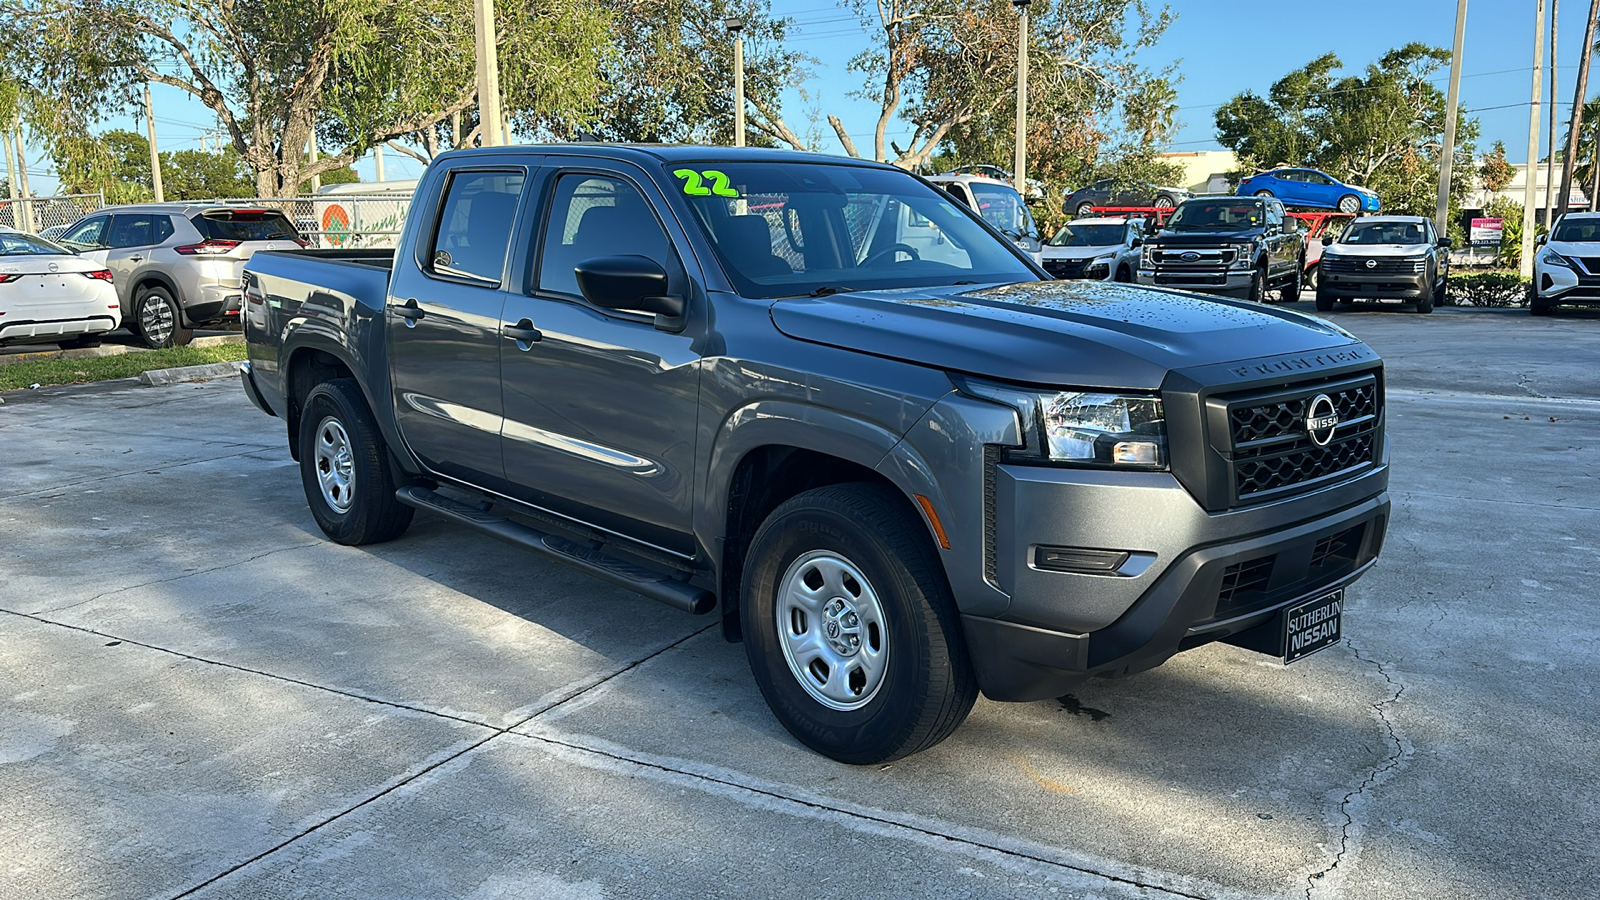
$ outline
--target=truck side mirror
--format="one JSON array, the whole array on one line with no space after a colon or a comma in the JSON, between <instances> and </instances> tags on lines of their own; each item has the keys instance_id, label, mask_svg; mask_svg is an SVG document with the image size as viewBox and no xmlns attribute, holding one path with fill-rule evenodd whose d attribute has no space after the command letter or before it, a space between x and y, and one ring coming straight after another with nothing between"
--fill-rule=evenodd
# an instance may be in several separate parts
<instances>
[{"instance_id":1,"label":"truck side mirror","mask_svg":"<svg viewBox=\"0 0 1600 900\"><path fill-rule=\"evenodd\" d=\"M1453 242L1451 238L1447 237L1442 237L1438 239L1437 246L1448 251L1453 248Z\"/></svg>"},{"instance_id":2,"label":"truck side mirror","mask_svg":"<svg viewBox=\"0 0 1600 900\"><path fill-rule=\"evenodd\" d=\"M1329 233L1321 236L1320 240L1324 247L1331 245L1334 242L1335 238L1334 234Z\"/></svg>"},{"instance_id":3,"label":"truck side mirror","mask_svg":"<svg viewBox=\"0 0 1600 900\"><path fill-rule=\"evenodd\" d=\"M647 257L635 255L617 255L592 258L579 263L574 270L578 285L585 299L592 304L603 308L651 313L655 315L655 327L664 330L682 330L685 302L683 297L668 295L668 275L659 263Z\"/></svg>"}]
</instances>

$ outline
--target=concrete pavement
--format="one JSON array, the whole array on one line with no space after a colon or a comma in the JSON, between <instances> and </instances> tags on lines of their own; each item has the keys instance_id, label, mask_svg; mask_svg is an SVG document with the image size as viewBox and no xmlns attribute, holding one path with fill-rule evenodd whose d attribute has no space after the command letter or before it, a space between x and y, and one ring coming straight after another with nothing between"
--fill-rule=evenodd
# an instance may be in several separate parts
<instances>
[{"instance_id":1,"label":"concrete pavement","mask_svg":"<svg viewBox=\"0 0 1600 900\"><path fill-rule=\"evenodd\" d=\"M119 385L10 394L0 421L0 897L833 897L1588 897L1600 872L1600 791L1594 578L1599 570L1600 316L1442 310L1430 315L1360 311L1329 315L1383 351L1389 366L1395 512L1382 564L1350 593L1345 643L1291 667L1232 647L1208 646L1130 680L1096 683L1056 702L978 705L964 729L936 749L886 767L848 768L804 751L774 721L751 682L741 646L724 644L709 618L690 617L424 516L396 543L352 549L326 543L310 519L279 421L258 414L231 381L152 388Z\"/></svg>"}]
</instances>

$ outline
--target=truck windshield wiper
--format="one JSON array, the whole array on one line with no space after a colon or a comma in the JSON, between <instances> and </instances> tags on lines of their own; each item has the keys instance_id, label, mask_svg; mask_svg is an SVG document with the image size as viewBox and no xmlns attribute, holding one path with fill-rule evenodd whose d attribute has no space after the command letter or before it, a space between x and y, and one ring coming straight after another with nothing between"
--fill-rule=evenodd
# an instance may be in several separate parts
<instances>
[{"instance_id":1,"label":"truck windshield wiper","mask_svg":"<svg viewBox=\"0 0 1600 900\"><path fill-rule=\"evenodd\" d=\"M849 286L833 285L827 285L819 287L804 296L815 298L827 296L842 293L852 292L858 289Z\"/></svg>"}]
</instances>

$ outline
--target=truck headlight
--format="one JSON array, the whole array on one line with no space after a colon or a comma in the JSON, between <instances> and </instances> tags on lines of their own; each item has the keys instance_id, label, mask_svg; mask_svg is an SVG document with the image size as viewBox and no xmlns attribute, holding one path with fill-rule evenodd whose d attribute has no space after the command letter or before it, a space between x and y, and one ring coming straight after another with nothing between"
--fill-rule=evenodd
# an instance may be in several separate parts
<instances>
[{"instance_id":1,"label":"truck headlight","mask_svg":"<svg viewBox=\"0 0 1600 900\"><path fill-rule=\"evenodd\" d=\"M1253 268L1256 248L1254 244L1234 244L1235 258L1231 267L1238 269L1248 269Z\"/></svg>"},{"instance_id":2,"label":"truck headlight","mask_svg":"<svg viewBox=\"0 0 1600 900\"><path fill-rule=\"evenodd\" d=\"M1141 267L1146 268L1154 268L1154 247L1148 244L1143 247L1141 254Z\"/></svg>"},{"instance_id":3,"label":"truck headlight","mask_svg":"<svg viewBox=\"0 0 1600 900\"><path fill-rule=\"evenodd\" d=\"M1164 415L1161 398L1154 394L1109 392L1094 390L1039 391L955 377L958 388L968 394L1008 405L1018 410L1028 445L1011 456L1092 467L1164 470L1168 465Z\"/></svg>"}]
</instances>

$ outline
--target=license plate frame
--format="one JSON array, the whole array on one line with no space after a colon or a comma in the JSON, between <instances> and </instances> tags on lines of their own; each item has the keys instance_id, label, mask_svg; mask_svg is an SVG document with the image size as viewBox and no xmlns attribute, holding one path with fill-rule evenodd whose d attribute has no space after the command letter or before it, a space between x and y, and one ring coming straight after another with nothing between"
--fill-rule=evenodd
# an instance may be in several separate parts
<instances>
[{"instance_id":1,"label":"license plate frame","mask_svg":"<svg viewBox=\"0 0 1600 900\"><path fill-rule=\"evenodd\" d=\"M1283 618L1282 660L1286 666L1338 643L1342 636L1342 615L1344 603L1344 589L1338 589L1286 608Z\"/></svg>"}]
</instances>

